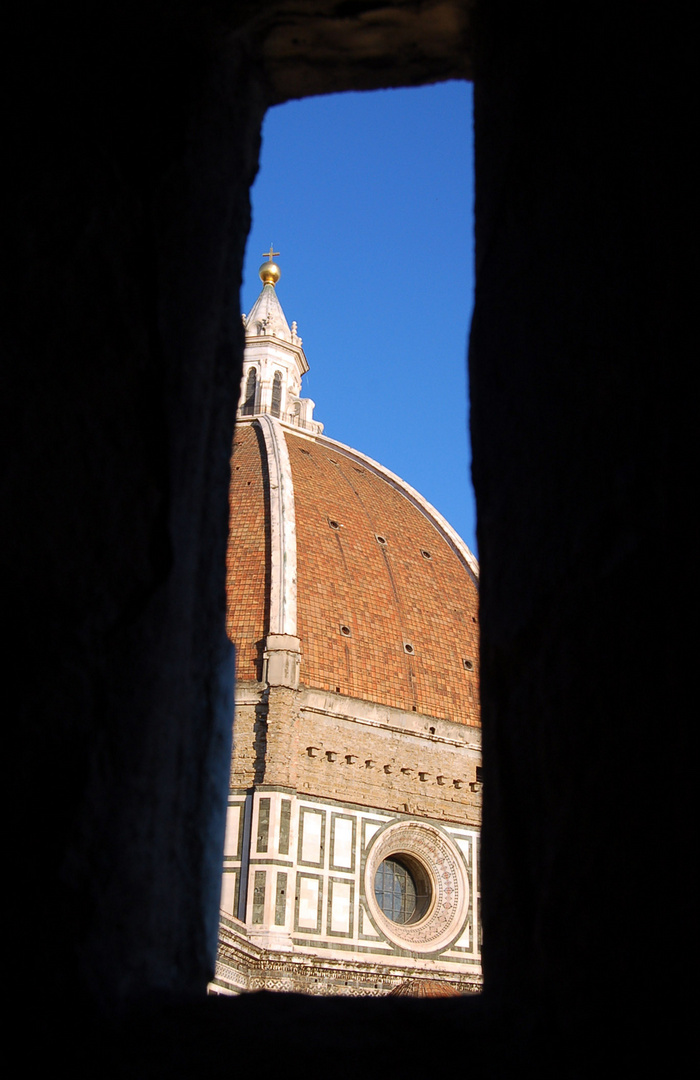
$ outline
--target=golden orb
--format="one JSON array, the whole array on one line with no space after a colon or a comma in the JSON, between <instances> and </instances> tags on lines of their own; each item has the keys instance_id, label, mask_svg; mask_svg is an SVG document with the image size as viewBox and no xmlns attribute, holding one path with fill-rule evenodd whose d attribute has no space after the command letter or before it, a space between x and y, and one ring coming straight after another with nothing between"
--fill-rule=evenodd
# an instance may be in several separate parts
<instances>
[{"instance_id":1,"label":"golden orb","mask_svg":"<svg viewBox=\"0 0 700 1080\"><path fill-rule=\"evenodd\" d=\"M264 285L270 284L274 286L280 278L281 272L279 267L274 261L267 261L260 266L259 271L260 278Z\"/></svg>"}]
</instances>

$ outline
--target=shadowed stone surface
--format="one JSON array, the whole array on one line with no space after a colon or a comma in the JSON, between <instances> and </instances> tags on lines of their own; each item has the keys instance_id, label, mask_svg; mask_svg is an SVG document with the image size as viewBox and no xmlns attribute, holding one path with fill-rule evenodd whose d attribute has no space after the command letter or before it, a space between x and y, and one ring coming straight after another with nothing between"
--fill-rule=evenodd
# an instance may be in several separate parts
<instances>
[{"instance_id":1,"label":"shadowed stone surface","mask_svg":"<svg viewBox=\"0 0 700 1080\"><path fill-rule=\"evenodd\" d=\"M7 50L6 301L2 322L7 440L3 480L6 558L10 723L20 736L9 858L19 902L7 925L25 953L11 976L24 1001L39 999L39 1058L74 1060L92 1051L113 1075L198 1075L213 1051L234 1057L251 1030L263 1031L271 1067L293 1059L317 1069L333 1055L337 1075L376 1072L408 1031L416 1064L455 1059L495 1076L527 1068L583 1077L600 1064L671 1070L682 1042L690 933L690 793L695 771L688 738L693 669L686 652L691 562L684 481L687 383L680 297L687 223L679 128L686 130L684 26L664 10L648 21L638 7L480 0L473 25L467 5L276 5L230 4L122 5L91 16L62 8L43 18L24 4ZM223 628L228 456L243 342L234 314L262 116L266 105L296 94L418 82L472 71L476 82L477 294L471 345L472 422L481 568L485 813L486 990L481 1002L312 1002L261 995L233 1003L199 1001L213 964L232 667ZM155 1004L130 1025L89 1033L94 1010L113 1016L146 996ZM303 28L309 59L298 65L290 26ZM438 48L450 19L458 26ZM184 1002L166 1009L162 993Z\"/></svg>"}]
</instances>

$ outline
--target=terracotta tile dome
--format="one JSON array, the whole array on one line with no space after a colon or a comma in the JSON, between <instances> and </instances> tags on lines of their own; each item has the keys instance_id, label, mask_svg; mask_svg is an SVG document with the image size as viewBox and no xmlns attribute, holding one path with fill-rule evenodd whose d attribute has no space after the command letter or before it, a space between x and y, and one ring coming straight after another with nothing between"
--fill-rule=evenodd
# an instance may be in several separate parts
<instances>
[{"instance_id":1,"label":"terracotta tile dome","mask_svg":"<svg viewBox=\"0 0 700 1080\"><path fill-rule=\"evenodd\" d=\"M383 996L389 984L398 995L438 996L477 991L481 984L480 827L482 798L479 693L478 565L472 554L440 514L400 478L362 454L327 437L301 387L308 365L295 322L288 324L275 290L280 273L272 246L260 271L263 289L244 321L246 341L231 469L229 546L227 557L227 631L236 648L236 681L221 900L220 946L215 983L225 994L260 989Z\"/></svg>"},{"instance_id":2,"label":"terracotta tile dome","mask_svg":"<svg viewBox=\"0 0 700 1080\"><path fill-rule=\"evenodd\" d=\"M448 982L434 979L410 979L404 981L392 989L388 996L415 997L447 997L460 996L460 991Z\"/></svg>"},{"instance_id":3,"label":"terracotta tile dome","mask_svg":"<svg viewBox=\"0 0 700 1080\"><path fill-rule=\"evenodd\" d=\"M269 417L240 422L235 438L230 491L231 525L228 565L228 633L237 648L237 679L260 679L262 648L267 635L275 631L270 618L270 577L271 515L269 446L264 436L262 420L275 429L277 442L288 456L296 552L296 628L301 650L300 685L471 725L479 724L479 650L477 565L472 555L437 512L402 481L362 455L321 435L299 434Z\"/></svg>"}]
</instances>

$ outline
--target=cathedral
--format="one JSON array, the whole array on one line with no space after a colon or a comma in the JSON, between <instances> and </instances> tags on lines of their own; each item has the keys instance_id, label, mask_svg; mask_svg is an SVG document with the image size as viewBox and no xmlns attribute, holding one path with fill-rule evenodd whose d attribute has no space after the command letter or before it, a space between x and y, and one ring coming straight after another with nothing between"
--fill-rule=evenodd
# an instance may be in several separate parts
<instances>
[{"instance_id":1,"label":"cathedral","mask_svg":"<svg viewBox=\"0 0 700 1080\"><path fill-rule=\"evenodd\" d=\"M469 549L436 510L403 480L361 453L327 437L313 416L314 402L302 396L302 377L309 367L295 321L289 326L276 292L280 271L271 249L259 272L263 288L245 322L246 348L231 469L227 631L236 648L235 716L224 857L218 958L211 992L225 995L264 989L320 994L380 996L412 986L417 994L438 983L455 993L474 992L481 986L479 851L481 804L478 590L478 564Z\"/></svg>"}]
</instances>

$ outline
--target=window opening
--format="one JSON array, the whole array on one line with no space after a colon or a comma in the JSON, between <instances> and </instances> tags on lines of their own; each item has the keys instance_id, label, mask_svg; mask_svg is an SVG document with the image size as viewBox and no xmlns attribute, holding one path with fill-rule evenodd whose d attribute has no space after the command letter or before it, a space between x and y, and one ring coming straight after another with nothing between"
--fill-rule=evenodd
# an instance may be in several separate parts
<instances>
[{"instance_id":1,"label":"window opening","mask_svg":"<svg viewBox=\"0 0 700 1080\"><path fill-rule=\"evenodd\" d=\"M385 915L394 922L404 924L410 921L416 911L417 893L416 884L408 869L395 859L385 859L378 869L374 885L376 899Z\"/></svg>"},{"instance_id":2,"label":"window opening","mask_svg":"<svg viewBox=\"0 0 700 1080\"><path fill-rule=\"evenodd\" d=\"M408 858L403 859L399 856L392 856L382 861L375 876L374 886L375 898L385 916L397 924L406 924L418 921L426 911L430 901L431 893L427 875L423 872L416 872L415 868L410 866Z\"/></svg>"},{"instance_id":3,"label":"window opening","mask_svg":"<svg viewBox=\"0 0 700 1080\"><path fill-rule=\"evenodd\" d=\"M473 90L467 82L451 81L437 85L366 93L343 93L287 102L269 109L265 118L259 171L252 191L253 225L247 245L242 296L245 307L258 296L260 258L274 240L282 274L277 291L286 316L299 320L298 330L311 366L297 395L315 400L315 418L324 424L324 433L390 468L432 504L475 552L468 444L464 423L467 410L465 356L470 314L467 300L473 288L473 243L470 181L473 171L469 118ZM438 374L443 393L434 412L430 387ZM352 462L353 477L372 477L358 462ZM287 415L287 401L280 399L280 417ZM457 179L445 189L446 174Z\"/></svg>"},{"instance_id":4,"label":"window opening","mask_svg":"<svg viewBox=\"0 0 700 1080\"><path fill-rule=\"evenodd\" d=\"M251 368L249 371L246 385L245 398L243 406L241 410L242 415L253 415L256 409L257 374L255 368Z\"/></svg>"},{"instance_id":5,"label":"window opening","mask_svg":"<svg viewBox=\"0 0 700 1080\"><path fill-rule=\"evenodd\" d=\"M415 161L439 158L418 149L414 123L407 110L405 130L395 123L384 136L390 154L409 148L410 166L382 161L384 146L352 152L355 129L349 130L345 110L337 123L323 126L324 139L306 140L314 125L306 117L325 108L325 98L290 103L268 111L260 172L253 193L254 215L264 233L251 232L243 292L247 303L257 295L261 255L274 237L284 275L278 292L285 312L300 318L300 329L312 368L301 388L284 372L267 369L248 371L242 413L249 416L264 406L273 416L303 425L303 410L297 398L307 395L316 402L316 414L329 438L349 445L391 469L436 507L476 551L470 528L453 513L452 505L462 507L469 480L464 427L464 354L469 316L461 298L471 290L468 252L472 240L463 222L445 200L447 228L426 219L393 192L386 207L372 208L371 191L345 174L348 160L364 161L386 190L388 175L410 176L415 190L430 190ZM409 847L383 847L378 870L366 878L367 900L378 916L375 897L386 922L415 923L422 921L439 894L433 878ZM247 912L265 912L265 919L279 927L294 916L294 896L280 874L270 868L267 892L265 871L247 885ZM331 464L342 464L349 498L370 500L376 486L374 471L350 460L341 463L324 455ZM440 129L440 144L451 146L449 171L466 178L460 192L464 219L469 218L468 169L460 159L459 140L451 123L446 134ZM257 828L267 846L275 845L275 829L279 826L279 854L289 845L290 812L283 805L278 822L274 809L267 824L264 807ZM340 110L355 96L361 104L386 102L395 94L430 96L451 92L448 85L418 90L334 96ZM395 655L391 665L411 674L420 667L426 647L418 630L421 650L402 638L402 651L415 662L407 666L398 659L395 631L388 632L384 644ZM334 624L347 645L335 641L333 653L354 660L365 630L362 625ZM346 525L326 515L329 529L351 528L341 547L353 546L358 532L340 486L331 506L340 510ZM399 207L420 225L425 251L419 259L403 242L419 230L400 228ZM434 378L439 357L440 383L448 388L437 409L424 390ZM464 785L475 774L469 769L463 781L442 773L433 777L443 794ZM377 777L386 784L381 759L360 759L368 782ZM353 696L353 676L343 668L327 672L330 685L340 674L343 694ZM340 752L308 749L309 757L353 763L341 745ZM340 153L344 172L336 185L326 181L334 153ZM456 500L443 502L431 483L438 476ZM409 546L405 554L406 573L421 574ZM402 532L393 530L393 563L400 557ZM414 285L419 266L430 264L439 251L433 270ZM421 558L441 562L414 537ZM303 163L303 180L299 186L292 172L297 159ZM340 226L329 255L328 223ZM401 803L408 815L421 817L425 808ZM344 223L350 223L351 244L342 252ZM369 529L391 523L376 515L368 518ZM357 124L360 139L380 125ZM361 541L365 558L371 552L363 525ZM430 109L430 128L440 128L436 110ZM378 546L389 546L385 534L374 534ZM453 428L456 434L454 445L441 438ZM284 184L280 184L279 160L285 160ZM301 466L301 456L291 454L293 470ZM304 114L301 130L289 118ZM412 472L405 453L407 447L416 465ZM323 458L298 446L304 456ZM314 186L316 176L324 179L320 189ZM435 311L444 313L440 318L425 317ZM314 511L325 516L322 501ZM425 718L412 724L424 730ZM319 149L322 167L312 155ZM422 543L433 543L426 532ZM418 705L406 705L415 715ZM281 139L270 133L277 126ZM431 774L417 773L423 781Z\"/></svg>"},{"instance_id":6,"label":"window opening","mask_svg":"<svg viewBox=\"0 0 700 1080\"><path fill-rule=\"evenodd\" d=\"M277 417L280 417L281 409L281 399L282 393L281 380L281 376L280 372L275 372L273 380L271 404L271 414Z\"/></svg>"}]
</instances>

